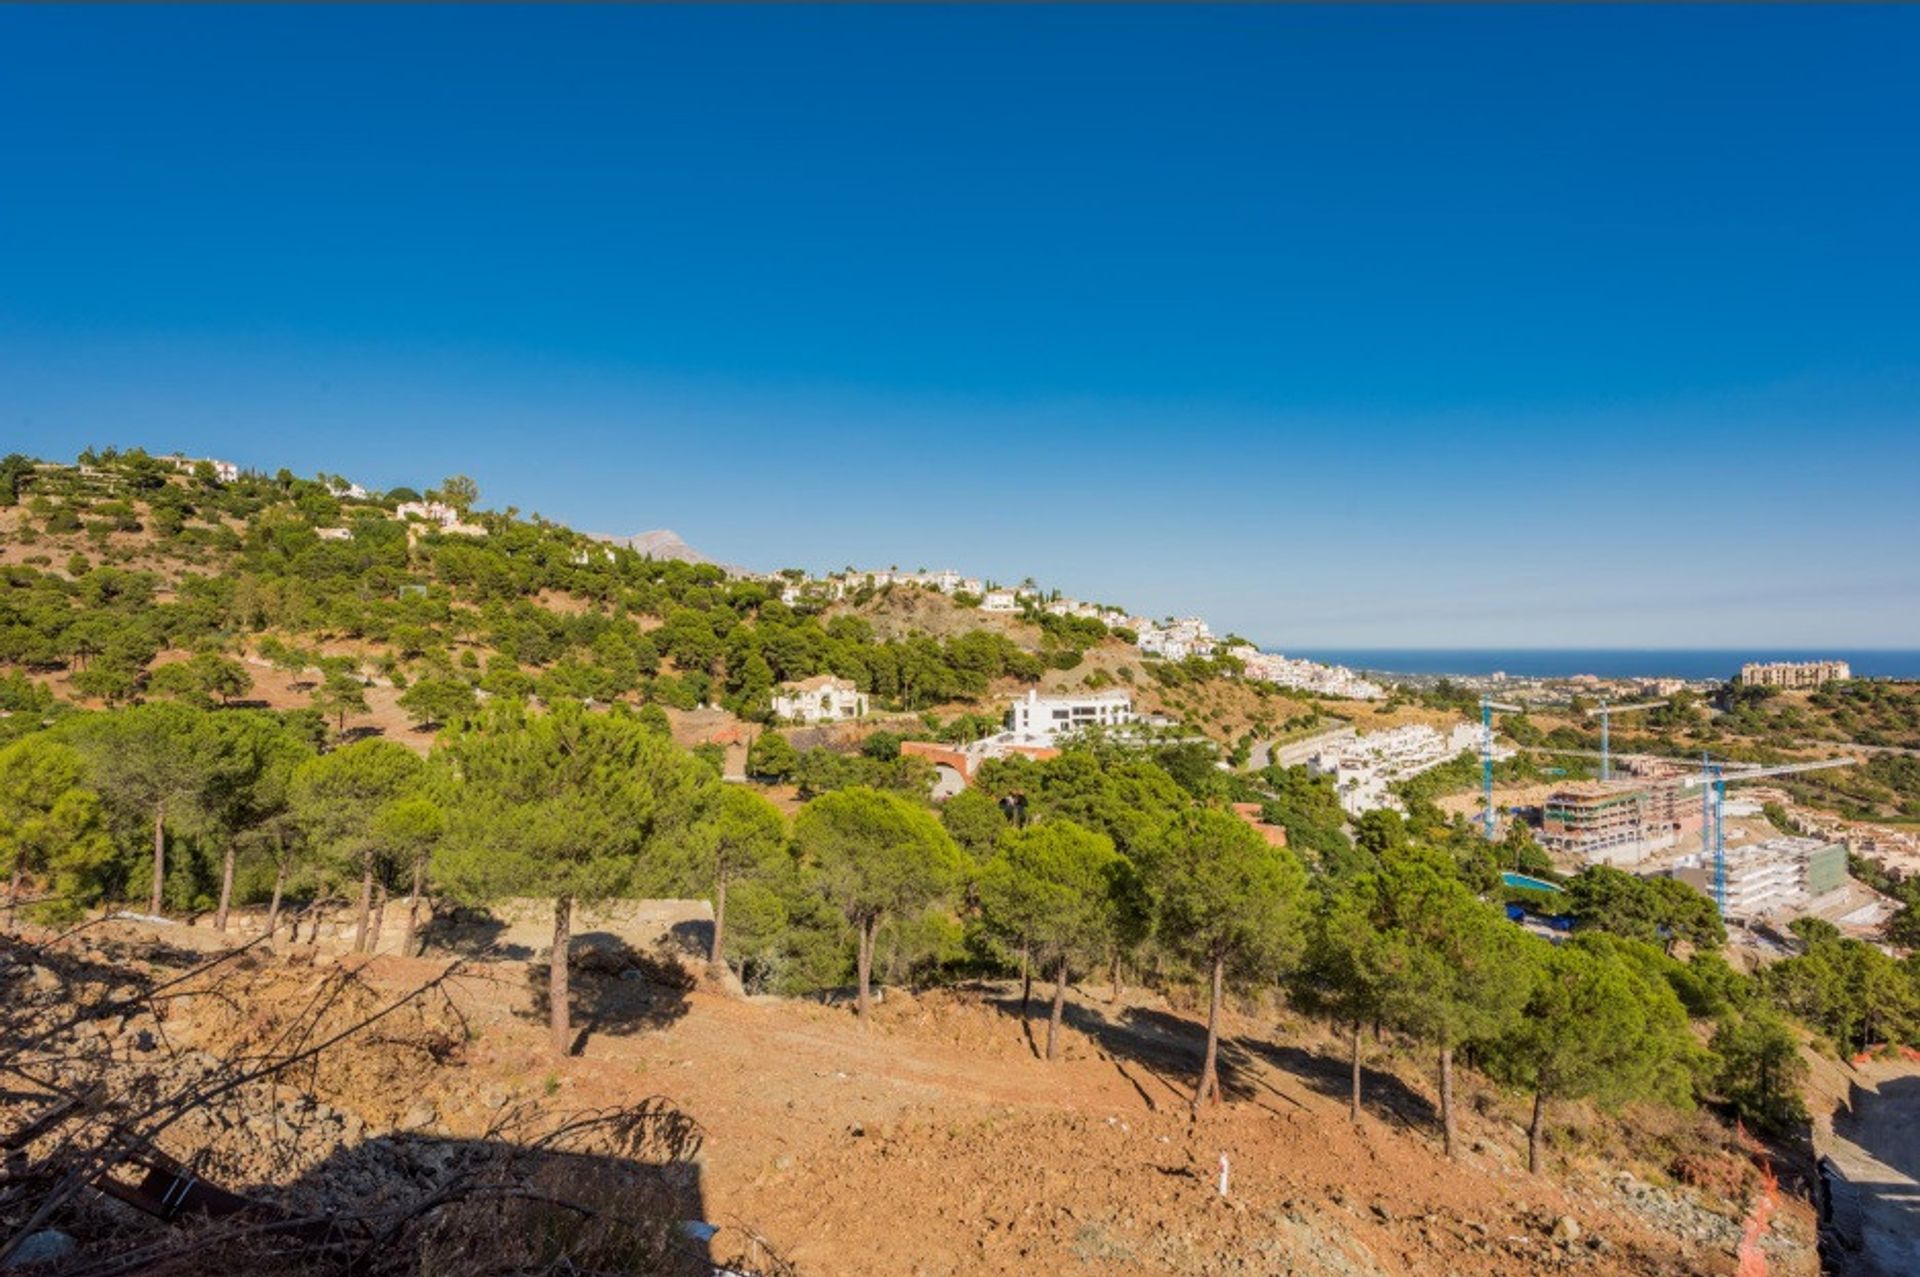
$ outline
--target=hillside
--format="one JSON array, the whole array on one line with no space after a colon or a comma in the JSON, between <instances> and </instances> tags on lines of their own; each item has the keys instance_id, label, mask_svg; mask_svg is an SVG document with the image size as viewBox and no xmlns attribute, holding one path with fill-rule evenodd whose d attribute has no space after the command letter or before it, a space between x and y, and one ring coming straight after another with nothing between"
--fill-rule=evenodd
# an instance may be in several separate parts
<instances>
[{"instance_id":1,"label":"hillside","mask_svg":"<svg viewBox=\"0 0 1920 1277\"><path fill-rule=\"evenodd\" d=\"M1242 677L1233 659L1150 660L1094 616L979 611L963 593L867 579L820 603L782 601L783 583L643 553L481 507L470 482L369 495L334 477L243 476L129 452L10 473L0 618L0 865L12 875L2 977L25 982L0 1057L36 1089L12 1099L51 1213L93 1175L33 1109L74 1116L82 1089L124 1106L173 1085L180 1114L145 1108L91 1126L110 1165L151 1147L258 1195L256 1217L318 1201L378 1238L351 1192L430 1186L404 1230L482 1226L433 1177L477 1158L542 1222L504 1231L565 1255L540 1271L621 1270L596 1258L629 1225L669 1249L674 1219L723 1219L813 1272L1216 1271L1725 1273L1768 1157L1806 1198L1805 1052L1810 1038L1841 1054L1920 1042L1920 966L1828 927L1760 966L1737 953L1707 899L1682 884L1590 868L1565 883L1574 937L1515 920L1503 871L1539 853L1518 825L1496 842L1409 791L1408 813L1347 817L1331 778L1264 764L1265 744L1331 728L1458 723L1449 704L1322 701ZM975 741L1021 691L1122 689L1168 723L987 757L936 803L933 766L903 740ZM857 719L772 730L770 691L827 672L869 697ZM1810 1271L1811 1225L1793 1200L1763 1234L1784 1272ZM235 1116L192 1088L265 1060L297 1093L235 1081ZM659 1167L613 1138L629 1119L684 1135ZM665 1213L634 1221L581 1201L625 1184ZM270 1166L229 1134L237 1127L291 1141ZM576 1115L612 1144L553 1149ZM112 1231L77 1207L65 1220L105 1247ZM549 1206L595 1222L580 1235L552 1227ZM340 1048L346 1082L298 1043ZM778 1271L760 1242L740 1271Z\"/></svg>"}]
</instances>

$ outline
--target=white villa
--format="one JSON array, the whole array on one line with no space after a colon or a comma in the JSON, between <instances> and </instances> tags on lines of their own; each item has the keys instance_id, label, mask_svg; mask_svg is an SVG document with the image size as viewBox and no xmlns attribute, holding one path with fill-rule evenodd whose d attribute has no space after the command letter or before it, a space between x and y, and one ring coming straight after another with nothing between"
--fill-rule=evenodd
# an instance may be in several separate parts
<instances>
[{"instance_id":1,"label":"white villa","mask_svg":"<svg viewBox=\"0 0 1920 1277\"><path fill-rule=\"evenodd\" d=\"M984 592L980 606L981 611L999 613L1012 613L1018 611L1019 601L1014 591L1005 589L996 589Z\"/></svg>"},{"instance_id":2,"label":"white villa","mask_svg":"<svg viewBox=\"0 0 1920 1277\"><path fill-rule=\"evenodd\" d=\"M828 722L861 717L869 711L869 698L849 680L823 674L804 680L782 684L772 697L771 706L773 713L779 718L806 723Z\"/></svg>"},{"instance_id":3,"label":"white villa","mask_svg":"<svg viewBox=\"0 0 1920 1277\"><path fill-rule=\"evenodd\" d=\"M436 501L401 502L396 508L396 515L403 520L411 518L435 524L444 532L475 536L486 536L485 528L479 525L463 523L458 510L447 504Z\"/></svg>"},{"instance_id":4,"label":"white villa","mask_svg":"<svg viewBox=\"0 0 1920 1277\"><path fill-rule=\"evenodd\" d=\"M1036 689L1030 689L1026 697L1013 701L1008 709L1006 722L1009 733L1025 742L1049 744L1059 736L1094 727L1113 727L1132 722L1136 717L1130 695L1119 690L1066 696L1041 697Z\"/></svg>"}]
</instances>

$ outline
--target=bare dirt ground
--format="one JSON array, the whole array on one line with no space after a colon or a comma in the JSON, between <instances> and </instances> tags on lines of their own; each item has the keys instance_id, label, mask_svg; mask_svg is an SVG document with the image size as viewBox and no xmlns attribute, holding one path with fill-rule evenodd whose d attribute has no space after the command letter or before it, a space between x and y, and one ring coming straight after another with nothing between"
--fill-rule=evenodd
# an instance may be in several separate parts
<instances>
[{"instance_id":1,"label":"bare dirt ground","mask_svg":"<svg viewBox=\"0 0 1920 1277\"><path fill-rule=\"evenodd\" d=\"M1346 1120L1344 1063L1322 1052L1310 1026L1230 1014L1225 1104L1191 1121L1184 1104L1201 1043L1198 1018L1149 995L1108 1002L1105 988L1073 992L1063 1060L1038 1059L1009 986L888 997L865 1026L840 1007L727 994L585 971L576 980L583 1050L563 1062L548 1055L537 1000L540 970L520 962L486 962L463 968L449 986L466 1025L457 1058L428 1070L351 1069L320 1085L324 1100L363 1119L370 1134L432 1113L429 1129L450 1137L476 1136L503 1106L530 1100L581 1109L664 1095L704 1127L700 1209L710 1221L763 1236L806 1274L1225 1273L1512 1275L1568 1270L1605 1274L1733 1274L1731 1242L1746 1194L1687 1189L1648 1165L1622 1180L1620 1159L1592 1129L1560 1154L1562 1178L1528 1177L1517 1106L1467 1086L1463 1160L1450 1164L1438 1152L1430 1090L1409 1066L1369 1071L1369 1114L1357 1128ZM1795 1202L1775 1222L1774 1273L1812 1274L1811 1215ZM399 991L445 972L447 958L347 958L374 987ZM311 975L311 955L262 973L262 1006ZM178 1025L217 1048L222 1021ZM1731 1185L1743 1183L1740 1160L1708 1149L1725 1163ZM1221 1155L1232 1169L1228 1196L1217 1191ZM1043 1004L1036 998L1030 1037L1044 1035ZM1643 1208L1650 1192L1667 1204L1657 1216Z\"/></svg>"}]
</instances>

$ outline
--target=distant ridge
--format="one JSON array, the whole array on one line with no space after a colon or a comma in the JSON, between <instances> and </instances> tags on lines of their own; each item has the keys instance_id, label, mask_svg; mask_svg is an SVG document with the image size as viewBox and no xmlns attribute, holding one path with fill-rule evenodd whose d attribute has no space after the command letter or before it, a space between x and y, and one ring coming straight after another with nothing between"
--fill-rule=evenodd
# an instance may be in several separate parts
<instances>
[{"instance_id":1,"label":"distant ridge","mask_svg":"<svg viewBox=\"0 0 1920 1277\"><path fill-rule=\"evenodd\" d=\"M640 554L662 560L675 560L695 564L710 564L723 567L730 572L742 571L728 565L720 564L691 546L675 531L668 529L657 529L626 536L620 536L598 533L587 533L592 539L631 549Z\"/></svg>"}]
</instances>

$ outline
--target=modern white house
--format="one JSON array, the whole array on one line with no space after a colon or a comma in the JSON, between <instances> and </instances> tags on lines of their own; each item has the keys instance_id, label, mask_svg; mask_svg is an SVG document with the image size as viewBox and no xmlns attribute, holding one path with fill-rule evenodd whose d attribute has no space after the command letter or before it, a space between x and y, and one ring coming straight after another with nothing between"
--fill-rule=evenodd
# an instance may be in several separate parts
<instances>
[{"instance_id":1,"label":"modern white house","mask_svg":"<svg viewBox=\"0 0 1920 1277\"><path fill-rule=\"evenodd\" d=\"M1066 696L1041 697L1036 689L1031 689L1026 696L1011 703L1006 716L1007 731L1026 742L1050 743L1057 737L1095 727L1106 728L1133 722L1136 717L1130 695L1119 690Z\"/></svg>"},{"instance_id":2,"label":"modern white house","mask_svg":"<svg viewBox=\"0 0 1920 1277\"><path fill-rule=\"evenodd\" d=\"M980 605L981 611L999 613L1012 613L1018 611L1019 604L1014 591L1003 589L985 591Z\"/></svg>"},{"instance_id":3,"label":"modern white house","mask_svg":"<svg viewBox=\"0 0 1920 1277\"><path fill-rule=\"evenodd\" d=\"M779 718L806 723L816 723L859 718L868 712L870 699L849 680L823 674L804 680L782 684L771 697L772 712Z\"/></svg>"}]
</instances>

